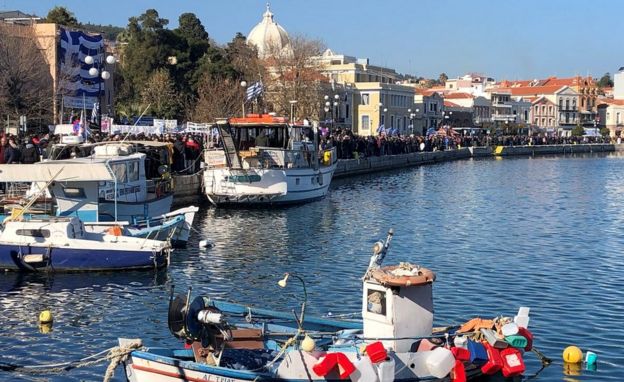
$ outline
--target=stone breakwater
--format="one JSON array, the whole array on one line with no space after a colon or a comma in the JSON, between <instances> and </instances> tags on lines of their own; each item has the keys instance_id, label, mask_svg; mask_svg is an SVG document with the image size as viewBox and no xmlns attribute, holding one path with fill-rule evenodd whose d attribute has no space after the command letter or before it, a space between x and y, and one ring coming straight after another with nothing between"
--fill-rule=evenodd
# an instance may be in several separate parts
<instances>
[{"instance_id":1,"label":"stone breakwater","mask_svg":"<svg viewBox=\"0 0 624 382\"><path fill-rule=\"evenodd\" d=\"M472 158L483 158L501 156L526 156L559 155L581 153L604 152L624 151L624 147L617 147L613 144L577 144L574 145L507 146L487 147L473 147L444 151L424 152L387 156L373 157L358 159L339 160L335 173L333 178L339 178L401 168L428 164L440 162Z\"/></svg>"}]
</instances>

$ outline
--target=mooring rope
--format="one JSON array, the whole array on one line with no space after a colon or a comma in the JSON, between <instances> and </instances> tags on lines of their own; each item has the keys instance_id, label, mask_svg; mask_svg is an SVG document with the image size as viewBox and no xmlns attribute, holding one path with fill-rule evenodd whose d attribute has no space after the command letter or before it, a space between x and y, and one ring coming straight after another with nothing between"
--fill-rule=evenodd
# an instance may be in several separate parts
<instances>
[{"instance_id":1,"label":"mooring rope","mask_svg":"<svg viewBox=\"0 0 624 382\"><path fill-rule=\"evenodd\" d=\"M97 353L77 360L60 363L33 365L19 365L0 361L0 370L26 374L50 374L66 372L72 369L93 366L108 361L110 362L105 374L103 381L109 382L114 375L114 371L119 364L126 361L131 352L135 350L144 350L141 340L133 340L122 346L118 346L107 349Z\"/></svg>"}]
</instances>

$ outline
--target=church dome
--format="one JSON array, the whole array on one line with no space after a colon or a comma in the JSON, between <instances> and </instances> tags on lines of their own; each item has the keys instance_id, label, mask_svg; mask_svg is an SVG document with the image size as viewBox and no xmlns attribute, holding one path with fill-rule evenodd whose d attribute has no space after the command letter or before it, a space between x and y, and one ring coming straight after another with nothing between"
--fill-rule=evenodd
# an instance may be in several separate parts
<instances>
[{"instance_id":1,"label":"church dome","mask_svg":"<svg viewBox=\"0 0 624 382\"><path fill-rule=\"evenodd\" d=\"M274 54L285 55L292 54L292 50L289 36L285 29L278 25L274 20L273 14L270 10L269 4L268 3L266 11L263 15L262 21L253 28L250 32L247 39L248 43L256 46L260 58L266 58Z\"/></svg>"}]
</instances>

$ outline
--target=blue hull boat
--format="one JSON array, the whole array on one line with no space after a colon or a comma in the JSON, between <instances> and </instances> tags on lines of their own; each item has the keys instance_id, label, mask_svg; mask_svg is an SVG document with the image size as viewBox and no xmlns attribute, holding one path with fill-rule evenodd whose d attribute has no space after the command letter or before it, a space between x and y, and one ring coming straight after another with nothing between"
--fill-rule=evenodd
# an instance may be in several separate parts
<instances>
[{"instance_id":1,"label":"blue hull boat","mask_svg":"<svg viewBox=\"0 0 624 382\"><path fill-rule=\"evenodd\" d=\"M98 271L154 269L168 266L170 249L168 242L122 236L112 234L86 232L83 223L77 218L66 218L33 219L21 221L6 221L0 237L0 269L13 271L36 272Z\"/></svg>"}]
</instances>

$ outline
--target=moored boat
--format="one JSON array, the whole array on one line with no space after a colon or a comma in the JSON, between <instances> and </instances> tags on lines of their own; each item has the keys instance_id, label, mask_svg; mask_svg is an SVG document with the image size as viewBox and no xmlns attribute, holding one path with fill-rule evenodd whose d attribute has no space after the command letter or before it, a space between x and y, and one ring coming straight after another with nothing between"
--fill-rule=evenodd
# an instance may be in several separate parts
<instances>
[{"instance_id":1,"label":"moored boat","mask_svg":"<svg viewBox=\"0 0 624 382\"><path fill-rule=\"evenodd\" d=\"M127 378L130 382L159 381L329 381L348 380L360 382L377 382L443 380L463 381L484 375L521 376L525 371L524 352L531 350L533 338L528 329L528 315L520 314L515 318L498 318L494 320L473 319L460 326L433 328L433 300L432 291L435 275L432 271L406 263L388 267L382 266L392 236L391 232L385 242L378 242L363 280L362 321L340 320L305 316L307 297L304 280L298 275L288 274L277 284L286 288L288 280L298 279L303 285L304 297L300 313L274 311L221 301L202 296L191 299L190 292L170 299L168 319L170 332L186 342L185 349L147 348L134 351L124 364ZM122 347L127 340L119 339Z\"/></svg>"},{"instance_id":2,"label":"moored boat","mask_svg":"<svg viewBox=\"0 0 624 382\"><path fill-rule=\"evenodd\" d=\"M0 234L0 269L15 271L38 272L95 271L149 269L154 269L167 266L169 262L170 247L167 242L122 236L114 233L97 233L87 232L81 220L76 217L56 217L54 218L33 218L26 220L8 220L3 223L3 228Z\"/></svg>"},{"instance_id":3,"label":"moored boat","mask_svg":"<svg viewBox=\"0 0 624 382\"><path fill-rule=\"evenodd\" d=\"M334 149L319 150L317 130L310 126L294 126L289 124L287 119L268 115L251 114L243 118L233 118L216 122L216 128L219 133L220 147L208 148L205 153L204 188L206 196L213 205L265 205L303 203L323 198L327 193L336 167L337 157Z\"/></svg>"}]
</instances>

